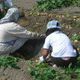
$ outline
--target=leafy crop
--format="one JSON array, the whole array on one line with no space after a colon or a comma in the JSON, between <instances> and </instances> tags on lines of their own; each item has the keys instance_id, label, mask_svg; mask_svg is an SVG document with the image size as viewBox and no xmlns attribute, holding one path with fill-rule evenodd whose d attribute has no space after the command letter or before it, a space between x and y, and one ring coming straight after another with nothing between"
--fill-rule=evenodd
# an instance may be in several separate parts
<instances>
[{"instance_id":1,"label":"leafy crop","mask_svg":"<svg viewBox=\"0 0 80 80\"><path fill-rule=\"evenodd\" d=\"M43 64L39 64L34 67L30 66L30 70L29 68L30 73L34 78L34 80L53 80L56 75L55 76L56 72L56 71L48 66L47 64L41 63Z\"/></svg>"},{"instance_id":2,"label":"leafy crop","mask_svg":"<svg viewBox=\"0 0 80 80\"><path fill-rule=\"evenodd\" d=\"M80 41L80 35L78 34L73 34L71 38L72 42L73 41L77 40Z\"/></svg>"},{"instance_id":3,"label":"leafy crop","mask_svg":"<svg viewBox=\"0 0 80 80\"><path fill-rule=\"evenodd\" d=\"M80 0L37 0L37 7L39 11L45 11L54 9L58 8L72 6L70 5L80 6Z\"/></svg>"},{"instance_id":4,"label":"leafy crop","mask_svg":"<svg viewBox=\"0 0 80 80\"><path fill-rule=\"evenodd\" d=\"M54 68L50 66L46 63L39 63L41 64L36 63L33 61L34 62L31 61L29 65L29 71L34 80L65 80L63 79L67 80L71 80L76 79L74 80L79 80L80 76L79 78L80 74L80 67L79 69L80 64L79 66L80 59L79 58L78 65L74 68L69 68L71 67L65 68L59 68L61 67L57 68Z\"/></svg>"},{"instance_id":5,"label":"leafy crop","mask_svg":"<svg viewBox=\"0 0 80 80\"><path fill-rule=\"evenodd\" d=\"M20 59L15 57L9 56L0 56L0 67L2 67L2 66L6 68L7 67L19 68L17 65L17 63L19 60Z\"/></svg>"}]
</instances>

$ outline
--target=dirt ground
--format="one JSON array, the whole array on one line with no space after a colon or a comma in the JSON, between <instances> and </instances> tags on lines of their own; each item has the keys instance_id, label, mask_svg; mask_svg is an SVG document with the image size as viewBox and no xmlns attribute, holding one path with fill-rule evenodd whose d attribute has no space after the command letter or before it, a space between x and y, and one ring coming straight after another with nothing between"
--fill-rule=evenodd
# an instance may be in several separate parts
<instances>
[{"instance_id":1,"label":"dirt ground","mask_svg":"<svg viewBox=\"0 0 80 80\"><path fill-rule=\"evenodd\" d=\"M23 8L24 8L24 6L26 6L26 8L25 9L23 9L24 17L21 17L21 19L18 22L21 25L27 29L31 31L37 32L41 34L41 33L45 33L46 30L46 25L49 20L56 19L59 20L61 23L62 24L62 29L64 31L64 33L66 33L70 37L73 33L77 33L80 34L80 25L79 26L77 25L77 22L80 23L80 8L76 7L73 8L73 7L70 7L65 9L64 7L63 9L58 9L58 10L55 10L50 12L40 13L39 12L34 12L34 11L29 10L32 7L30 6L31 4L26 4L23 6L23 4L21 4L23 2L23 3L30 3L30 2L28 2L29 0L20 0L21 3L20 4L19 3L15 3L20 6L20 5L23 6ZM27 63L27 60L24 60L23 58L18 62L18 65L19 65L20 69L6 68L5 70L4 68L0 68L0 80L33 80L32 77L29 75L29 72L28 72L28 63ZM79 46L80 45L80 42L77 43L77 46ZM38 43L38 45L36 45L37 47L40 46L40 43ZM75 26L75 24L72 24L76 22L76 24L78 27ZM36 57L33 57L33 60L35 60L36 59ZM33 0L30 0L32 2L33 1L33 3L35 3ZM27 10L26 8L28 8ZM77 20L77 22L75 20ZM16 0L13 0L16 1ZM22 9L22 8L19 8ZM27 55L24 55L27 56ZM17 1L18 2L18 0ZM21 1L23 1L21 2ZM26 2L25 2L26 1ZM27 5L27 6L26 6ZM36 48L37 49L37 48ZM25 53L25 52L24 52ZM26 53L27 54L27 53ZM38 55L37 55L38 56Z\"/></svg>"},{"instance_id":2,"label":"dirt ground","mask_svg":"<svg viewBox=\"0 0 80 80\"><path fill-rule=\"evenodd\" d=\"M16 5L18 7L25 9L31 9L33 6L34 5L36 4L36 0L13 0L14 5Z\"/></svg>"}]
</instances>

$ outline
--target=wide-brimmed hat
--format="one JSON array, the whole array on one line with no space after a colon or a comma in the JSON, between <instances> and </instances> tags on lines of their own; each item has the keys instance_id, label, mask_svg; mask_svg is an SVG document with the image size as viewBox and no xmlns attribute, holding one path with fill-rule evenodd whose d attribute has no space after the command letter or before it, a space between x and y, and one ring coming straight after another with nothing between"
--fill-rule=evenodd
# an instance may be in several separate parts
<instances>
[{"instance_id":1,"label":"wide-brimmed hat","mask_svg":"<svg viewBox=\"0 0 80 80\"><path fill-rule=\"evenodd\" d=\"M10 22L17 22L19 18L20 13L18 9L19 8L13 7L11 8L9 8L5 16L0 20L0 24Z\"/></svg>"},{"instance_id":2,"label":"wide-brimmed hat","mask_svg":"<svg viewBox=\"0 0 80 80\"><path fill-rule=\"evenodd\" d=\"M53 21L49 21L47 25L47 29L57 28L61 29L60 23L56 20L51 20Z\"/></svg>"}]
</instances>

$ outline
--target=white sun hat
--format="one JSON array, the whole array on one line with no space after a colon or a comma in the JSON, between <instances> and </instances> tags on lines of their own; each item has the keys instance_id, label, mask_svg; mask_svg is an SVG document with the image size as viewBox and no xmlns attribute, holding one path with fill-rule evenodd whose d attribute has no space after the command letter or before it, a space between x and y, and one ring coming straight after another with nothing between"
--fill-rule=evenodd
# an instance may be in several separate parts
<instances>
[{"instance_id":1,"label":"white sun hat","mask_svg":"<svg viewBox=\"0 0 80 80\"><path fill-rule=\"evenodd\" d=\"M0 24L10 22L17 22L19 18L19 12L18 8L14 7L10 8L9 8L5 16L0 20Z\"/></svg>"},{"instance_id":2,"label":"white sun hat","mask_svg":"<svg viewBox=\"0 0 80 80\"><path fill-rule=\"evenodd\" d=\"M61 29L60 23L56 20L51 20L53 21L49 21L47 25L47 29L57 28Z\"/></svg>"}]
</instances>

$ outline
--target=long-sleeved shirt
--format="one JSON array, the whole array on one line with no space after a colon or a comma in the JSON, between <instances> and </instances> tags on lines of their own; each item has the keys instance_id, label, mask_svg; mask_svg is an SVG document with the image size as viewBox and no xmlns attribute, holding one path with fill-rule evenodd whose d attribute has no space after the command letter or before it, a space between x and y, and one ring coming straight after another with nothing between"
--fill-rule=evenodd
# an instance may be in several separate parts
<instances>
[{"instance_id":1,"label":"long-sleeved shirt","mask_svg":"<svg viewBox=\"0 0 80 80\"><path fill-rule=\"evenodd\" d=\"M20 48L25 42L29 39L35 38L39 36L39 34L32 32L26 30L26 29L19 25L13 22L9 22L9 23L0 24L0 54L8 54L13 52Z\"/></svg>"}]
</instances>

